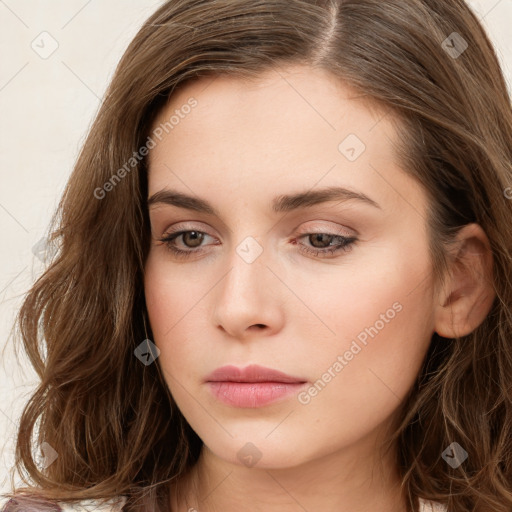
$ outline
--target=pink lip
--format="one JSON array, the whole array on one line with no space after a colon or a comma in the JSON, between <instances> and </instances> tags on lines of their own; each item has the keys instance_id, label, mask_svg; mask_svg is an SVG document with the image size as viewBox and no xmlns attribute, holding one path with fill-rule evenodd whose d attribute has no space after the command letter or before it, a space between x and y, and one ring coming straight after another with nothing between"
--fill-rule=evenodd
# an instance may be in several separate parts
<instances>
[{"instance_id":1,"label":"pink lip","mask_svg":"<svg viewBox=\"0 0 512 512\"><path fill-rule=\"evenodd\" d=\"M224 366L215 370L205 380L213 394L220 400L227 404L239 407L246 407L253 408L262 406L276 401L300 390L307 381L303 378L291 376L279 371L255 365L251 365L244 368L238 368L234 366Z\"/></svg>"}]
</instances>

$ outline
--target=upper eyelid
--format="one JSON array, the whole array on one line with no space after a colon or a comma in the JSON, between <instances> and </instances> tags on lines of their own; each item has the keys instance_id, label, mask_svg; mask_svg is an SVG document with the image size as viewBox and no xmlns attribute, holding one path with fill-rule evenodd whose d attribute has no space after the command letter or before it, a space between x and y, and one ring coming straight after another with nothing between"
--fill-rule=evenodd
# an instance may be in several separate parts
<instances>
[{"instance_id":1,"label":"upper eyelid","mask_svg":"<svg viewBox=\"0 0 512 512\"><path fill-rule=\"evenodd\" d=\"M213 236L205 229L200 226L193 225L186 225L188 224L182 225L181 223L177 223L178 227L171 226L166 228L162 231L162 236L171 235L182 232L194 231L198 231L202 233L208 234L209 236ZM197 222L195 221L183 221L186 222Z\"/></svg>"},{"instance_id":2,"label":"upper eyelid","mask_svg":"<svg viewBox=\"0 0 512 512\"><path fill-rule=\"evenodd\" d=\"M310 234L326 234L334 236L339 236L347 238L355 237L359 233L353 234L346 232L339 228L329 228L328 227L315 229L316 228L303 228L297 235L301 237ZM197 231L213 238L217 238L216 236L211 234L207 231L193 226L181 226L174 229L168 229L164 230L162 237L181 235L185 233L193 231ZM298 228L294 228L293 232L296 232Z\"/></svg>"},{"instance_id":3,"label":"upper eyelid","mask_svg":"<svg viewBox=\"0 0 512 512\"><path fill-rule=\"evenodd\" d=\"M172 205L161 204L157 204L149 208L149 212L150 224L152 227L154 222L150 219L159 214L157 212L161 209L163 212L168 211L169 207L173 211L176 207L179 212L181 209ZM226 230L228 233L233 234L233 230L226 224L224 223L222 219L216 217L215 220L221 224L222 228ZM178 224L190 222L191 223L195 223L204 224L204 221L200 220L191 220L185 221L177 221ZM206 214L205 213L206 217L211 217L211 214ZM193 213L192 211L188 213Z\"/></svg>"},{"instance_id":4,"label":"upper eyelid","mask_svg":"<svg viewBox=\"0 0 512 512\"><path fill-rule=\"evenodd\" d=\"M330 229L337 231L345 229L347 231L359 234L355 228L337 224L334 220L324 219L314 219L312 220L308 220L302 221L291 229L291 231L295 231L302 225L310 223L316 223L320 222L334 224L334 227L317 226L309 228L303 228L306 229L318 230L324 229L327 231ZM184 230L195 230L200 231L202 230L201 225L208 225L201 220L189 220L187 221L179 221L173 224L172 226L178 225L178 228L172 227L173 232ZM228 227L229 234L233 234L233 230ZM166 233L170 226L163 231ZM316 231L320 233L325 231ZM272 227L274 230L275 224ZM207 233L206 228L205 231Z\"/></svg>"}]
</instances>

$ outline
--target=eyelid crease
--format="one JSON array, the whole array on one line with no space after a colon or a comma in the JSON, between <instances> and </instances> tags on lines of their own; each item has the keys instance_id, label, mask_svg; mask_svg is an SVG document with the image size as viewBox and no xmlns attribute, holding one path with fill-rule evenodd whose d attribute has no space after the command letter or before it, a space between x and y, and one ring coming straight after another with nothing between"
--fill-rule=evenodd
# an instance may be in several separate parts
<instances>
[{"instance_id":1,"label":"eyelid crease","mask_svg":"<svg viewBox=\"0 0 512 512\"><path fill-rule=\"evenodd\" d=\"M333 234L349 237L354 235L359 236L360 234L355 228L346 226L340 227L339 223L331 219L316 218L309 220L302 220L290 230L293 232L298 232L312 234L316 233ZM181 230L202 231L208 234L201 225L207 226L207 223L199 220L188 220L184 221L179 221L174 224L180 227L165 228L164 233L180 231ZM298 227L305 225L307 226L312 223L314 223L313 227L300 229ZM329 226L316 224L321 222L330 224ZM228 228L230 234L233 234L233 230ZM276 224L271 227L271 230L275 228Z\"/></svg>"}]
</instances>

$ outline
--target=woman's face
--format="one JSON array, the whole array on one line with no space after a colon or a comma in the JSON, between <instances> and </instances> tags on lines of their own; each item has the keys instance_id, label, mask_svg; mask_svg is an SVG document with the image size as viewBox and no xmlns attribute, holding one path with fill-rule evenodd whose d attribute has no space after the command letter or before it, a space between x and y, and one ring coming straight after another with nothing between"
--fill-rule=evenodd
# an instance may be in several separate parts
<instances>
[{"instance_id":1,"label":"woman's face","mask_svg":"<svg viewBox=\"0 0 512 512\"><path fill-rule=\"evenodd\" d=\"M157 360L173 396L185 418L213 453L228 462L264 467L291 467L340 450L355 450L361 458L374 452L376 437L384 432L415 380L435 328L431 262L428 253L425 192L398 165L392 144L397 136L389 117L366 108L364 102L328 73L311 68L293 67L264 74L260 81L248 84L236 77L203 78L180 89L155 121L149 160L149 188L152 243L146 266L145 291L154 342L161 352ZM206 382L210 373L226 364L242 368L254 363L296 377L299 384L270 384L271 377L262 377L268 384L213 384ZM339 187L351 192L333 194L326 202L325 189ZM166 243L158 240L179 232L188 231ZM185 252L178 256L169 249L173 247Z\"/></svg>"}]
</instances>

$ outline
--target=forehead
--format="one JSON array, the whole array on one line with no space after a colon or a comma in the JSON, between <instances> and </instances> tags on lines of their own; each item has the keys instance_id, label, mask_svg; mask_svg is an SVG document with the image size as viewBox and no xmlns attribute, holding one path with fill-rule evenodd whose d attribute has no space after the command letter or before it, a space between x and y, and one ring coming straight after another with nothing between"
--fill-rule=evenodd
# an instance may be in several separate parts
<instances>
[{"instance_id":1,"label":"forehead","mask_svg":"<svg viewBox=\"0 0 512 512\"><path fill-rule=\"evenodd\" d=\"M250 80L233 75L220 75L203 77L177 89L155 119L153 131L159 128L163 135L149 154L149 183L150 193L171 184L208 191L217 189L222 182L227 194L243 185L253 193L288 192L292 189L328 185L348 185L393 202L397 194L410 194L411 183L399 183L409 178L398 168L394 145L397 141L396 118L325 70L297 66L268 71ZM418 206L422 202L421 192L416 190Z\"/></svg>"},{"instance_id":2,"label":"forehead","mask_svg":"<svg viewBox=\"0 0 512 512\"><path fill-rule=\"evenodd\" d=\"M296 65L283 68L270 69L252 78L229 74L214 75L188 81L178 86L171 96L165 108L161 109L154 125L162 124L169 120L170 114L188 110L187 104L192 98L198 102L191 112L184 115L191 120L186 125L194 124L194 130L200 130L202 121L206 124L214 122L220 127L243 123L248 130L257 122L262 135L290 124L298 125L302 121L311 120L311 129L322 131L342 131L349 128L356 132L359 128L361 136L385 116L389 116L390 112L368 97L357 91L332 74L322 69ZM389 132L391 127L387 126Z\"/></svg>"}]
</instances>

